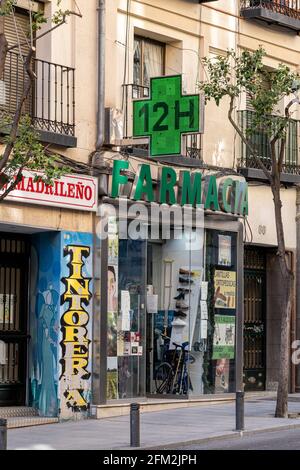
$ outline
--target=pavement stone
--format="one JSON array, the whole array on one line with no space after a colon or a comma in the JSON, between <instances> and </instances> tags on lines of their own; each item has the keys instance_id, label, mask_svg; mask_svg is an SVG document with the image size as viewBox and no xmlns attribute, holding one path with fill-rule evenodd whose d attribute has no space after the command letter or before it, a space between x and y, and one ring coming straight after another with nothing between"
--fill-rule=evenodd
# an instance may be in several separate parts
<instances>
[{"instance_id":1,"label":"pavement stone","mask_svg":"<svg viewBox=\"0 0 300 470\"><path fill-rule=\"evenodd\" d=\"M141 414L141 447L150 449L173 448L180 445L239 435L235 430L235 403L223 403L203 406L162 411ZM129 449L130 430L129 425L129 416L123 416L99 420L92 419L88 420L46 425L28 428L12 429L8 431L8 449L28 449L32 448L62 450L104 450ZM300 419L284 419L274 418L275 401L260 399L245 401L245 429L246 433L266 432L270 430L300 427ZM300 412L300 397L299 402L293 401L289 403L289 412Z\"/></svg>"}]
</instances>

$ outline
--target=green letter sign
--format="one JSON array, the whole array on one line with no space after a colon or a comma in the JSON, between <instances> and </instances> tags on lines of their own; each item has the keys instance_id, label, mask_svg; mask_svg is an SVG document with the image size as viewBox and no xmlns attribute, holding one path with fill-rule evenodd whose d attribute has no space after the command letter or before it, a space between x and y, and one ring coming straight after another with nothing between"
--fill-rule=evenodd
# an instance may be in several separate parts
<instances>
[{"instance_id":1,"label":"green letter sign","mask_svg":"<svg viewBox=\"0 0 300 470\"><path fill-rule=\"evenodd\" d=\"M180 75L155 78L151 79L150 93L151 98L146 100L137 100L133 102L133 137L150 137L150 156L177 155L181 155L181 135L184 133L191 133L200 132L200 116L199 107L200 99L199 95L182 95L182 77Z\"/></svg>"}]
</instances>

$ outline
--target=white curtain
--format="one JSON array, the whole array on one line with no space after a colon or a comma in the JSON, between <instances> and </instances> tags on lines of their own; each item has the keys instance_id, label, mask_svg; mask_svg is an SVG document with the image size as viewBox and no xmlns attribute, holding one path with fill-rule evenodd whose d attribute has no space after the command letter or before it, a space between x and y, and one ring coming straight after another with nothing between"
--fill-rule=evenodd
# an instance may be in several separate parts
<instances>
[{"instance_id":1,"label":"white curtain","mask_svg":"<svg viewBox=\"0 0 300 470\"><path fill-rule=\"evenodd\" d=\"M163 47L159 45L149 42L144 41L144 54L143 73L144 77L143 84L145 86L150 86L150 77L162 76L164 72L163 61L164 57L163 51Z\"/></svg>"}]
</instances>

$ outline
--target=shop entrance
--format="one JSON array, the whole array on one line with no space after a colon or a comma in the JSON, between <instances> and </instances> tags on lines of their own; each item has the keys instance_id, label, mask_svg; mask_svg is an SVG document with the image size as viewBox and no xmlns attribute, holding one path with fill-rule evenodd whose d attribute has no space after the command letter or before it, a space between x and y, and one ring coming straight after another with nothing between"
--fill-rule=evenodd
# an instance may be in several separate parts
<instances>
[{"instance_id":1,"label":"shop entrance","mask_svg":"<svg viewBox=\"0 0 300 470\"><path fill-rule=\"evenodd\" d=\"M26 404L27 355L28 331L27 325L28 319L28 279L29 249L30 245L26 237L12 236L4 233L0 234L0 406L21 406Z\"/></svg>"},{"instance_id":2,"label":"shop entrance","mask_svg":"<svg viewBox=\"0 0 300 470\"><path fill-rule=\"evenodd\" d=\"M266 357L265 348L266 342L266 254L264 248L246 246L244 260L244 382L246 391L258 391L265 390L266 374Z\"/></svg>"}]
</instances>

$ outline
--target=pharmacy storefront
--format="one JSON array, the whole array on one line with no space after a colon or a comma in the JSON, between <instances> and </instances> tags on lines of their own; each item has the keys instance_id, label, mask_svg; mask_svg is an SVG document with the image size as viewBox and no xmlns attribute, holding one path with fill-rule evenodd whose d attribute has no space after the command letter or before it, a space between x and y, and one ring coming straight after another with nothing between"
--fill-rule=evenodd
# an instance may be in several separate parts
<instances>
[{"instance_id":1,"label":"pharmacy storefront","mask_svg":"<svg viewBox=\"0 0 300 470\"><path fill-rule=\"evenodd\" d=\"M231 393L242 386L243 286L243 233L241 220L248 212L248 187L244 179L236 175L222 176L206 171L144 163L137 165L121 158L113 161L112 174L108 177L107 194L102 200L99 229L101 236L101 285L102 311L100 351L102 369L99 376L107 383L102 388L102 401L128 399L150 396L160 398L191 398L207 394Z\"/></svg>"}]
</instances>

